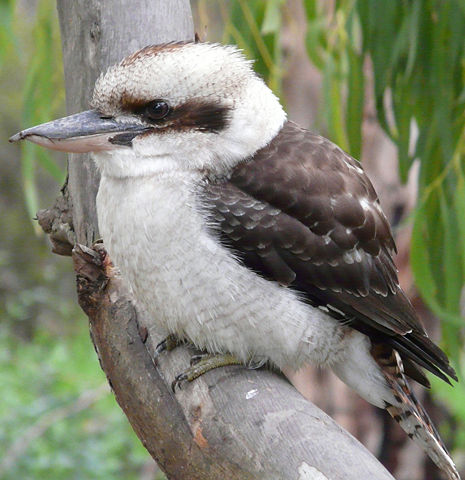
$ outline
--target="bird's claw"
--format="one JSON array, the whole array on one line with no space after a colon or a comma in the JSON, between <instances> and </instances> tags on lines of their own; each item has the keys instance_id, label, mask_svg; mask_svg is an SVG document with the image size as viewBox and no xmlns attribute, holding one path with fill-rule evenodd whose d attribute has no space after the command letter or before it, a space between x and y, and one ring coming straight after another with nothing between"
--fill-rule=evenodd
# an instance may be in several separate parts
<instances>
[{"instance_id":1,"label":"bird's claw","mask_svg":"<svg viewBox=\"0 0 465 480\"><path fill-rule=\"evenodd\" d=\"M258 357L259 358L254 358L248 361L248 364L247 362L246 367L250 370L256 370L261 368L267 363L267 359Z\"/></svg>"},{"instance_id":2,"label":"bird's claw","mask_svg":"<svg viewBox=\"0 0 465 480\"><path fill-rule=\"evenodd\" d=\"M162 352L167 351L171 351L184 342L172 334L170 334L156 346L153 355L153 359L154 361L159 357Z\"/></svg>"},{"instance_id":3,"label":"bird's claw","mask_svg":"<svg viewBox=\"0 0 465 480\"><path fill-rule=\"evenodd\" d=\"M190 365L191 367L199 363L207 354L197 354L199 355L195 355L191 356L190 361Z\"/></svg>"},{"instance_id":4,"label":"bird's claw","mask_svg":"<svg viewBox=\"0 0 465 480\"><path fill-rule=\"evenodd\" d=\"M186 372L183 372L175 377L175 378L171 385L172 392L175 393L176 391L176 387L178 387L181 391L182 383L189 379L188 378L188 376ZM193 381L191 380L189 380L189 381Z\"/></svg>"}]
</instances>

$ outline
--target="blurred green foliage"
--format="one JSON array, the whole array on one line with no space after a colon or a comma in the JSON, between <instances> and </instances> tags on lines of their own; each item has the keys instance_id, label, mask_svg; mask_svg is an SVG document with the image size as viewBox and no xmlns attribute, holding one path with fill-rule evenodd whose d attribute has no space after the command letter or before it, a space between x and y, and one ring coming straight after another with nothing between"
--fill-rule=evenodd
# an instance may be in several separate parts
<instances>
[{"instance_id":1,"label":"blurred green foliage","mask_svg":"<svg viewBox=\"0 0 465 480\"><path fill-rule=\"evenodd\" d=\"M37 5L37 10L29 37L33 42L33 49L21 52L31 52L29 56L23 54L23 58L27 63L27 72L23 89L23 104L21 120L23 125L34 125L43 123L53 118L58 108L62 107L64 99L60 37L57 23L54 3L47 0L40 0ZM23 187L28 211L33 217L39 208L37 188L35 178L38 164L58 182L63 183L66 172L59 167L47 150L29 142L21 142L22 154L21 158L22 164Z\"/></svg>"},{"instance_id":2,"label":"blurred green foliage","mask_svg":"<svg viewBox=\"0 0 465 480\"><path fill-rule=\"evenodd\" d=\"M105 376L99 367L90 339L86 323L80 314L75 320L78 327L63 335L54 334L39 328L28 342L9 335L8 327L0 327L0 383L2 387L2 397L0 403L0 416L2 425L0 429L0 478L5 480L22 479L107 479L112 478L137 479L148 456L117 406L107 384Z\"/></svg>"},{"instance_id":3,"label":"blurred green foliage","mask_svg":"<svg viewBox=\"0 0 465 480\"><path fill-rule=\"evenodd\" d=\"M25 6L19 11L16 0L2 0L0 4L0 61L8 65L8 70L16 69L25 74L19 89L22 97L21 108L21 125L33 125L45 122L63 110L64 99L63 76L60 35L56 14L55 2L48 0L39 0L33 9L30 5L29 12ZM37 187L37 171L40 167L51 176L56 182L63 183L66 173L65 169L59 166L55 159L48 151L29 142L23 142L20 147L22 151L21 166L23 189L27 210L32 218L39 208L39 197ZM36 233L41 228L35 225Z\"/></svg>"},{"instance_id":4,"label":"blurred green foliage","mask_svg":"<svg viewBox=\"0 0 465 480\"><path fill-rule=\"evenodd\" d=\"M442 319L443 345L452 356L456 367L463 365L463 320L459 306L465 277L465 21L465 1L408 0L400 1L370 0L303 0L307 19L306 47L310 60L323 74L322 111L328 136L355 157L360 159L363 109L366 94L364 69L369 58L373 71L378 121L399 149L399 174L404 181L415 158L420 161L418 204L409 221L413 224L411 259L416 283L427 305ZM140 478L140 470L148 456L134 436L111 395L102 390L105 382L88 338L84 317L69 294L70 268L50 256L43 238L33 239L30 222L18 201L18 192L8 179L18 180L4 155L0 163L0 198L3 220L9 227L9 237L0 238L0 295L0 376L3 392L0 402L0 478L86 478ZM16 0L0 0L1 129L10 132L51 119L63 112L64 97L59 34L54 0L25 3L20 11ZM256 59L255 68L279 96L284 72L281 36L285 0L221 0L217 3L224 25L223 41L235 43L245 50L248 57ZM34 215L51 185L62 183L65 173L58 158L26 141L21 147L21 184L29 218ZM465 423L465 381L453 389L433 378L433 391L450 406L458 422ZM465 449L464 430L458 429L454 447ZM15 448L18 439L28 443L19 456ZM208 10L211 2L198 0Z\"/></svg>"},{"instance_id":5,"label":"blurred green foliage","mask_svg":"<svg viewBox=\"0 0 465 480\"><path fill-rule=\"evenodd\" d=\"M464 203L465 117L465 9L462 1L437 2L432 0L416 0L411 2L358 2L356 6L363 32L363 48L372 58L375 81L375 97L379 122L398 146L400 176L404 181L415 158L420 159L419 202L413 219L414 225L412 238L411 261L417 286L427 304L443 321L443 335L447 349L458 366L462 341L460 329L464 322L460 314L460 299L464 283L465 247L463 207ZM386 92L389 88L394 122L389 123L386 105ZM417 125L419 135L412 148L412 122Z\"/></svg>"},{"instance_id":6,"label":"blurred green foliage","mask_svg":"<svg viewBox=\"0 0 465 480\"><path fill-rule=\"evenodd\" d=\"M255 60L254 69L262 75L269 86L277 95L281 96L282 64L281 28L282 23L281 6L286 2L282 0L253 1L237 0L229 2L220 1L221 13L224 24L223 43L232 43L238 45L245 53L248 58Z\"/></svg>"}]
</instances>

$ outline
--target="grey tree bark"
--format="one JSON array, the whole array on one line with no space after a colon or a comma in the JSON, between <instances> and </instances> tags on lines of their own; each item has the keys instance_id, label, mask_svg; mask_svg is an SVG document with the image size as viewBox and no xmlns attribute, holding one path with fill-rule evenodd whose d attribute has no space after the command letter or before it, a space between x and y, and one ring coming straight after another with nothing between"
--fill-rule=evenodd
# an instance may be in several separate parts
<instances>
[{"instance_id":1,"label":"grey tree bark","mask_svg":"<svg viewBox=\"0 0 465 480\"><path fill-rule=\"evenodd\" d=\"M152 321L142 312L136 312L123 279L119 277L101 245L87 249L98 236L95 200L99 179L92 161L86 156L72 155L69 161L69 180L55 206L38 214L40 224L50 236L56 253L69 255L74 244L73 256L77 279L79 302L89 316L91 335L102 367L106 374L117 400L143 444L170 479L202 480L217 479L356 479L365 478L387 480L393 478L366 449L325 414L306 400L283 378L269 371L252 371L239 367L221 368L206 374L174 395L169 387L173 378L188 366L191 353L187 347L178 347L174 351L162 354L157 363L153 361L154 346L162 339L149 336L147 326ZM133 50L149 44L194 38L189 0L106 0L59 0L58 7L62 35L68 114L87 108L94 82L101 71Z\"/></svg>"}]
</instances>

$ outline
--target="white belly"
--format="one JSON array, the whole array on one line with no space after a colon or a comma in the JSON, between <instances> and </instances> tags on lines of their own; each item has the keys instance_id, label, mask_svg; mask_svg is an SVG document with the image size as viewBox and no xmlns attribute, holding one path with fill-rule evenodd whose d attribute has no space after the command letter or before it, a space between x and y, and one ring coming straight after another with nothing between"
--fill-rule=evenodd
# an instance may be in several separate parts
<instances>
[{"instance_id":1,"label":"white belly","mask_svg":"<svg viewBox=\"0 0 465 480\"><path fill-rule=\"evenodd\" d=\"M153 328L165 333L184 335L200 348L220 352L230 352L246 362L252 357L267 358L279 367L289 366L295 369L307 361L318 364L333 363L342 355L345 328L324 313L301 302L293 291L262 278L237 262L226 248L221 246L207 230L192 190L196 178L172 173L168 175L129 179L103 178L97 200L100 232L111 258L129 283L138 302L153 319Z\"/></svg>"}]
</instances>

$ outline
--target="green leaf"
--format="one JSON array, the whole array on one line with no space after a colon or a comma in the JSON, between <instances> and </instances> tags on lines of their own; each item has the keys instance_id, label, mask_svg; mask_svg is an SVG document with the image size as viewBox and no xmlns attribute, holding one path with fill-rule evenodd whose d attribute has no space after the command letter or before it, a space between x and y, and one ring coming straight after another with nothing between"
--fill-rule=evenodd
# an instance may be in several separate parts
<instances>
[{"instance_id":1,"label":"green leaf","mask_svg":"<svg viewBox=\"0 0 465 480\"><path fill-rule=\"evenodd\" d=\"M460 244L457 240L459 237L458 223L456 213L453 208L453 205L449 204L444 192L444 188L441 188L440 193L441 217L443 225L444 235L443 256L443 262L445 285L444 283L445 293L445 305L448 311L459 313L459 305L461 292L463 284L462 268Z\"/></svg>"},{"instance_id":2,"label":"green leaf","mask_svg":"<svg viewBox=\"0 0 465 480\"><path fill-rule=\"evenodd\" d=\"M428 304L435 299L438 290L435 279L430 268L430 259L425 237L427 229L426 218L426 213L424 208L419 208L415 215L412 232L410 254L410 260L416 284L419 289L422 296Z\"/></svg>"},{"instance_id":3,"label":"green leaf","mask_svg":"<svg viewBox=\"0 0 465 480\"><path fill-rule=\"evenodd\" d=\"M416 56L418 49L419 25L422 7L422 0L414 0L411 8L410 23L408 31L408 55L407 64L405 70L406 77L410 77L414 67L416 59Z\"/></svg>"},{"instance_id":4,"label":"green leaf","mask_svg":"<svg viewBox=\"0 0 465 480\"><path fill-rule=\"evenodd\" d=\"M341 76L337 69L335 62L331 57L328 57L324 71L324 85L323 90L328 131L330 139L339 145L344 151L349 151L349 145L345 128L345 122L343 110L342 87Z\"/></svg>"},{"instance_id":5,"label":"green leaf","mask_svg":"<svg viewBox=\"0 0 465 480\"><path fill-rule=\"evenodd\" d=\"M412 106L409 101L411 93L409 86L405 84L396 88L394 95L394 110L396 122L398 154L400 179L404 184L407 180L409 171L414 158L409 153L410 145L410 136L412 117Z\"/></svg>"},{"instance_id":6,"label":"green leaf","mask_svg":"<svg viewBox=\"0 0 465 480\"><path fill-rule=\"evenodd\" d=\"M283 0L268 0L266 4L264 19L261 26L261 33L265 35L272 33L279 33L281 28L281 7L283 3Z\"/></svg>"},{"instance_id":7,"label":"green leaf","mask_svg":"<svg viewBox=\"0 0 465 480\"><path fill-rule=\"evenodd\" d=\"M347 104L347 116L346 121L348 138L350 147L349 151L351 155L358 159L361 159L362 137L362 131L364 104L364 97L365 87L363 67L363 57L355 52L354 48L348 48L348 62L349 66Z\"/></svg>"},{"instance_id":8,"label":"green leaf","mask_svg":"<svg viewBox=\"0 0 465 480\"><path fill-rule=\"evenodd\" d=\"M29 142L25 142L22 147L22 156L21 161L22 171L23 189L25 197L26 208L30 219L35 218L36 213L39 209L37 188L35 180L36 170L36 164L34 160L34 145ZM41 230L35 221L33 224L36 234L40 234Z\"/></svg>"},{"instance_id":9,"label":"green leaf","mask_svg":"<svg viewBox=\"0 0 465 480\"><path fill-rule=\"evenodd\" d=\"M465 178L461 169L456 173L458 174L457 185L455 191L454 207L455 207L457 225L459 232L458 238L459 242L458 249L459 247L459 254L462 266L462 272L465 272Z\"/></svg>"}]
</instances>

